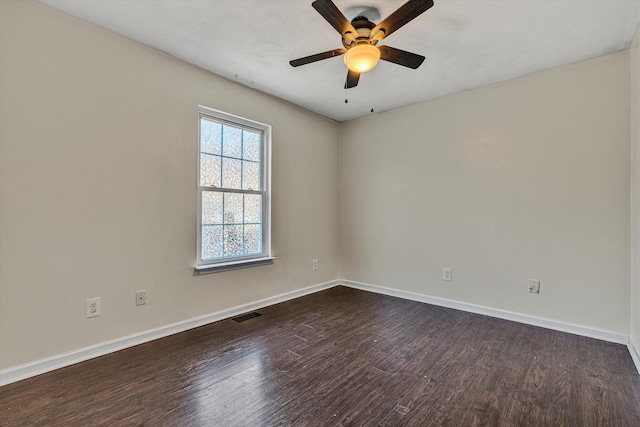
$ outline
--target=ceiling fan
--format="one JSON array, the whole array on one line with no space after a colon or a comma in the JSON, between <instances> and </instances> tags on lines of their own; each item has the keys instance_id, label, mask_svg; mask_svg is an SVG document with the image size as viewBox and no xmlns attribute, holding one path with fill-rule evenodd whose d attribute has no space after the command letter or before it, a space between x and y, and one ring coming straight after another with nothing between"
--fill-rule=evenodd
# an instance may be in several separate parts
<instances>
[{"instance_id":1,"label":"ceiling fan","mask_svg":"<svg viewBox=\"0 0 640 427\"><path fill-rule=\"evenodd\" d=\"M372 70L380 59L414 69L418 68L426 57L388 46L376 46L379 41L385 38L433 6L433 0L409 0L403 5L377 25L365 17L357 15L350 23L331 0L314 0L312 5L342 36L343 48L336 49L289 61L291 66L296 67L345 54L344 61L348 68L345 88L352 88L357 86L361 73Z\"/></svg>"}]
</instances>

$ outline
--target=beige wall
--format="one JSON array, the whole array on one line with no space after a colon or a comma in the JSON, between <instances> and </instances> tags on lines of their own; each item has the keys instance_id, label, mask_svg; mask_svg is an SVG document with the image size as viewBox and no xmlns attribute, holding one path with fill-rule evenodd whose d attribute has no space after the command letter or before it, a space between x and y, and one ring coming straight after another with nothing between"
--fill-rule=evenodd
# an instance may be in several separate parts
<instances>
[{"instance_id":1,"label":"beige wall","mask_svg":"<svg viewBox=\"0 0 640 427\"><path fill-rule=\"evenodd\" d=\"M623 52L346 123L341 126L341 193L341 278L621 333L629 333L630 184L629 55ZM541 295L528 294L529 278L541 280ZM442 281L442 267L453 268L453 282Z\"/></svg>"},{"instance_id":2,"label":"beige wall","mask_svg":"<svg viewBox=\"0 0 640 427\"><path fill-rule=\"evenodd\" d=\"M640 30L636 36L631 52L631 124L632 164L631 201L632 205L631 212L631 243L632 247L631 266L631 340L640 348L640 223Z\"/></svg>"},{"instance_id":3,"label":"beige wall","mask_svg":"<svg viewBox=\"0 0 640 427\"><path fill-rule=\"evenodd\" d=\"M338 124L325 119L39 5L22 1L0 1L0 365L1 369L336 279L338 274ZM278 260L272 265L194 277L196 225L196 163L198 103L273 125L273 248ZM85 298L102 296L102 317L87 320L84 316ZM147 306L134 307L134 290L147 289ZM319 271L311 271L312 258L319 258Z\"/></svg>"}]
</instances>

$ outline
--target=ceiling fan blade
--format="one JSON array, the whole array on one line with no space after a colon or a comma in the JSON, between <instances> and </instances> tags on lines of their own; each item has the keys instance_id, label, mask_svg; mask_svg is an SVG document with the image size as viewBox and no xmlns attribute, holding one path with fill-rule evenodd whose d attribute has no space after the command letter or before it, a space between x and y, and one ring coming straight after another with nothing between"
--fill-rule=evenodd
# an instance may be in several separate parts
<instances>
[{"instance_id":1,"label":"ceiling fan blade","mask_svg":"<svg viewBox=\"0 0 640 427\"><path fill-rule=\"evenodd\" d=\"M409 0L384 20L374 27L371 32L371 38L378 40L385 38L433 6L434 4L433 0Z\"/></svg>"},{"instance_id":2,"label":"ceiling fan blade","mask_svg":"<svg viewBox=\"0 0 640 427\"><path fill-rule=\"evenodd\" d=\"M317 0L312 3L312 5L325 19L330 24L345 38L351 41L355 42L358 35L356 30L335 5L331 0Z\"/></svg>"},{"instance_id":3,"label":"ceiling fan blade","mask_svg":"<svg viewBox=\"0 0 640 427\"><path fill-rule=\"evenodd\" d=\"M326 59L344 54L346 50L341 48L325 52L316 54L301 58L290 61L290 66L296 67L314 62L321 60Z\"/></svg>"},{"instance_id":4,"label":"ceiling fan blade","mask_svg":"<svg viewBox=\"0 0 640 427\"><path fill-rule=\"evenodd\" d=\"M353 87L357 86L360 77L360 73L351 71L352 70L348 70L348 72L345 84L345 89L353 88Z\"/></svg>"},{"instance_id":5,"label":"ceiling fan blade","mask_svg":"<svg viewBox=\"0 0 640 427\"><path fill-rule=\"evenodd\" d=\"M388 46L380 46L379 49L381 54L380 59L384 60L404 66L409 68L416 69L422 64L425 59L424 56L413 53Z\"/></svg>"}]
</instances>

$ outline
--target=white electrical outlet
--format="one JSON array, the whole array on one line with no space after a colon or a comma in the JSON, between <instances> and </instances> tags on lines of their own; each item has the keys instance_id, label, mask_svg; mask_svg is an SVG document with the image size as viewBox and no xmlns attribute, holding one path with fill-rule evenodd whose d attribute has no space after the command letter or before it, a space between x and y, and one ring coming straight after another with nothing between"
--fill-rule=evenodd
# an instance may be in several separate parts
<instances>
[{"instance_id":1,"label":"white electrical outlet","mask_svg":"<svg viewBox=\"0 0 640 427\"><path fill-rule=\"evenodd\" d=\"M101 315L101 300L100 296L95 298L91 298L86 300L86 318L96 317Z\"/></svg>"},{"instance_id":2,"label":"white electrical outlet","mask_svg":"<svg viewBox=\"0 0 640 427\"><path fill-rule=\"evenodd\" d=\"M452 268L443 268L443 280L446 281L452 281Z\"/></svg>"},{"instance_id":3,"label":"white electrical outlet","mask_svg":"<svg viewBox=\"0 0 640 427\"><path fill-rule=\"evenodd\" d=\"M540 292L540 282L539 280L529 279L529 291L530 293L539 294Z\"/></svg>"},{"instance_id":4,"label":"white electrical outlet","mask_svg":"<svg viewBox=\"0 0 640 427\"><path fill-rule=\"evenodd\" d=\"M140 291L136 291L135 296L136 294L136 306L145 305L146 303L146 290L138 290Z\"/></svg>"},{"instance_id":5,"label":"white electrical outlet","mask_svg":"<svg viewBox=\"0 0 640 427\"><path fill-rule=\"evenodd\" d=\"M312 268L313 270L317 270L318 268L318 261L317 259L313 259L312 264Z\"/></svg>"}]
</instances>

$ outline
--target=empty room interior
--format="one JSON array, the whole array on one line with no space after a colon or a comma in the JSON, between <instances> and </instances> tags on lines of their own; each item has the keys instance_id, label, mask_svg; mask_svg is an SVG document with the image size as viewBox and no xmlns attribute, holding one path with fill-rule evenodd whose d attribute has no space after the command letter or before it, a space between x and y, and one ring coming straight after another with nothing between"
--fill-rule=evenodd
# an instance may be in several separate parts
<instances>
[{"instance_id":1,"label":"empty room interior","mask_svg":"<svg viewBox=\"0 0 640 427\"><path fill-rule=\"evenodd\" d=\"M262 1L184 0L0 0L0 425L369 425L640 426L640 1L376 0ZM352 68L360 48L372 50L379 61L362 73Z\"/></svg>"}]
</instances>

